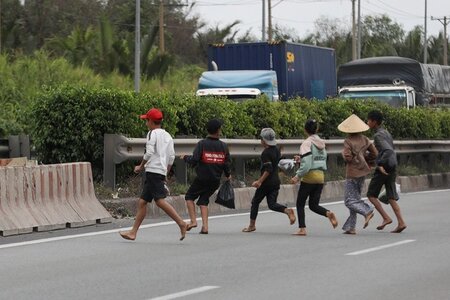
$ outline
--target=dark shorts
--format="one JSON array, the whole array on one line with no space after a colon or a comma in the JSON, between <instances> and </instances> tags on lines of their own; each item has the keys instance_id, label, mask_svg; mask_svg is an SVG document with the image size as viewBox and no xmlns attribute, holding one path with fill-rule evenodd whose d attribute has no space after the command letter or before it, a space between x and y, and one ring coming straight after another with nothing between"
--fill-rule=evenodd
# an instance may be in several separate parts
<instances>
[{"instance_id":1,"label":"dark shorts","mask_svg":"<svg viewBox=\"0 0 450 300\"><path fill-rule=\"evenodd\" d=\"M198 197L197 205L207 206L209 203L209 199L219 187L221 181L201 181L195 178L193 182L189 188L185 196L185 200L190 200L195 201Z\"/></svg>"},{"instance_id":2,"label":"dark shorts","mask_svg":"<svg viewBox=\"0 0 450 300\"><path fill-rule=\"evenodd\" d=\"M391 199L398 200L399 198L396 188L395 180L396 178L396 172L394 171L390 172L387 176L383 174L377 170L376 170L372 179L371 180L368 188L367 197L373 197L378 198L380 194L382 188L384 185L386 192L386 200ZM385 201L382 202L386 203Z\"/></svg>"},{"instance_id":3,"label":"dark shorts","mask_svg":"<svg viewBox=\"0 0 450 300\"><path fill-rule=\"evenodd\" d=\"M165 187L165 181L166 177L163 175L155 173L145 172L145 181L143 189L141 196L141 199L146 200L144 201L150 202L153 200L157 200L166 198L167 194Z\"/></svg>"}]
</instances>

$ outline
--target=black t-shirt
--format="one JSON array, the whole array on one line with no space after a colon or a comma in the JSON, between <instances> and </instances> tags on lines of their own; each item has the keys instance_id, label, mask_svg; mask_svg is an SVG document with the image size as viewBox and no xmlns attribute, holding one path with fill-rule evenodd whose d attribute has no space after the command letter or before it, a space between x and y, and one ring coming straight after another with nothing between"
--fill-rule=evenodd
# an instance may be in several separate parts
<instances>
[{"instance_id":1,"label":"black t-shirt","mask_svg":"<svg viewBox=\"0 0 450 300\"><path fill-rule=\"evenodd\" d=\"M275 146L270 146L267 148L265 148L261 155L261 176L265 171L269 172L269 176L265 179L261 186L262 187L275 187L280 185L280 181L278 173L278 163L281 157L279 149Z\"/></svg>"},{"instance_id":2,"label":"black t-shirt","mask_svg":"<svg viewBox=\"0 0 450 300\"><path fill-rule=\"evenodd\" d=\"M230 156L227 144L217 138L209 137L208 137L198 142L195 148L192 156L185 156L184 161L196 168L197 178L202 181L219 181L224 172L227 178L230 174Z\"/></svg>"}]
</instances>

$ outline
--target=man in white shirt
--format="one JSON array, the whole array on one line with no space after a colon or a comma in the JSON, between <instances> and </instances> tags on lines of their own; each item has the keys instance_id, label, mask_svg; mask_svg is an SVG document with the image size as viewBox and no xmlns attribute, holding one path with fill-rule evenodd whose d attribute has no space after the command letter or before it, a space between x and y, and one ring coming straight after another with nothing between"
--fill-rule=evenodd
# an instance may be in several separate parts
<instances>
[{"instance_id":1,"label":"man in white shirt","mask_svg":"<svg viewBox=\"0 0 450 300\"><path fill-rule=\"evenodd\" d=\"M146 150L142 162L134 168L134 173L141 173L145 168L145 181L142 193L138 203L138 208L134 224L131 230L126 232L119 232L124 239L131 240L135 240L137 232L146 215L147 209L147 203L155 200L156 205L160 208L176 222L180 228L181 235L180 240L184 240L187 228L187 225L178 214L174 208L165 200L167 193L165 186L166 177L170 170L174 161L175 157L174 145L172 137L165 130L161 128L161 123L163 119L163 115L161 111L155 108L151 108L145 115L141 115L140 118L146 120L147 126L150 130L147 135Z\"/></svg>"}]
</instances>

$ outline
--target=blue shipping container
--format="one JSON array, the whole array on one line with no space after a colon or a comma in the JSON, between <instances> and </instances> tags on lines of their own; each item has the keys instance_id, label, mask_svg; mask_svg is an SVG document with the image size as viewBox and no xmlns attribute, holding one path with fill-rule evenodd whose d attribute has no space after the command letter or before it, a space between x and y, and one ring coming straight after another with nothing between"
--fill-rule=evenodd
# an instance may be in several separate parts
<instances>
[{"instance_id":1,"label":"blue shipping container","mask_svg":"<svg viewBox=\"0 0 450 300\"><path fill-rule=\"evenodd\" d=\"M219 70L273 70L277 72L279 93L281 100L286 100L293 97L299 97L323 99L337 95L336 62L334 49L302 44L283 42L270 43L265 42L253 43L219 44L210 45L208 50L209 66L209 70L213 70L212 61L216 63Z\"/></svg>"}]
</instances>

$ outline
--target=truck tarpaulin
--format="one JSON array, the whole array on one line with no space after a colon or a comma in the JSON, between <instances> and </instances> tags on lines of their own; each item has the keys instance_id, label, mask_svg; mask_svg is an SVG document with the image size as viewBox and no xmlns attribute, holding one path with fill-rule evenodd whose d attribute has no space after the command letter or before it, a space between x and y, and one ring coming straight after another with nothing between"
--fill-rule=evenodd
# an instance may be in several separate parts
<instances>
[{"instance_id":1,"label":"truck tarpaulin","mask_svg":"<svg viewBox=\"0 0 450 300\"><path fill-rule=\"evenodd\" d=\"M402 82L407 85L412 87L426 98L430 95L446 94L450 94L450 67L433 64L423 64L413 59L400 57L375 57L371 58L366 58L349 62L340 66L338 72L338 86L341 88L347 86L374 85L391 85L395 82L399 83Z\"/></svg>"}]
</instances>

